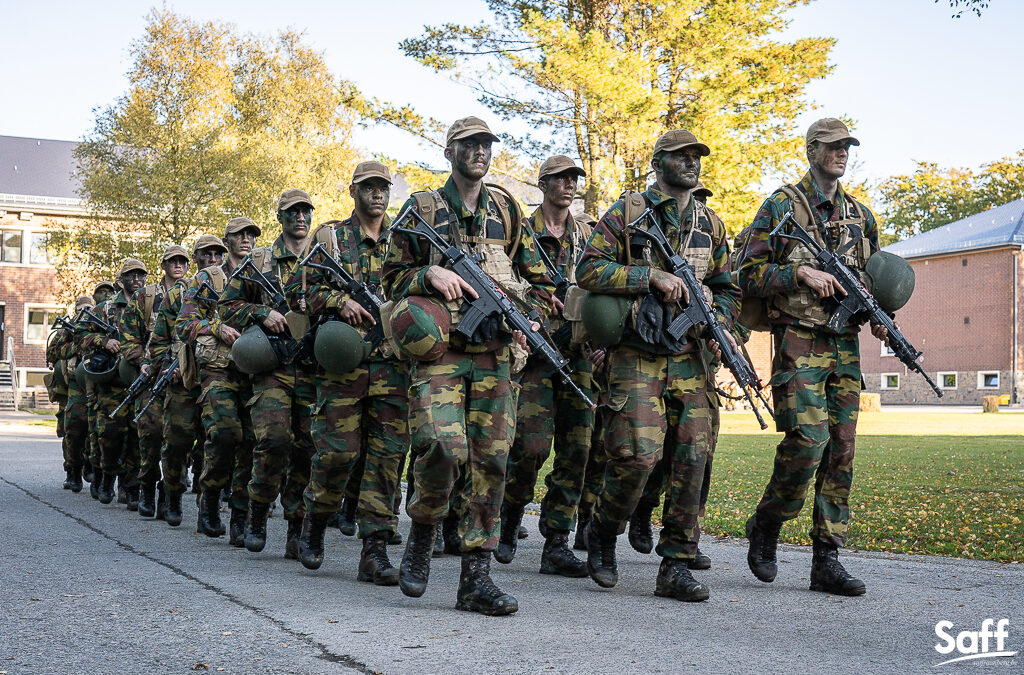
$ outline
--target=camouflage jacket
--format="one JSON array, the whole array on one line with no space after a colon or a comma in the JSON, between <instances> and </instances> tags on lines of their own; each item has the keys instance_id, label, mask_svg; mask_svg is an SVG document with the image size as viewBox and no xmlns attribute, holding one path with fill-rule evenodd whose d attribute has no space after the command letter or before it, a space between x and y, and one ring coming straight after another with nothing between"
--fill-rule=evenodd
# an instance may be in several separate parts
<instances>
[{"instance_id":1,"label":"camouflage jacket","mask_svg":"<svg viewBox=\"0 0 1024 675\"><path fill-rule=\"evenodd\" d=\"M161 303L155 310L157 314L156 323L149 344L149 362L162 364L163 360L167 358L175 339L174 332L177 320L182 303L182 296L185 290L194 283L194 279L181 279L164 295ZM171 354L170 359L175 355Z\"/></svg>"},{"instance_id":2,"label":"camouflage jacket","mask_svg":"<svg viewBox=\"0 0 1024 675\"><path fill-rule=\"evenodd\" d=\"M145 296L144 287L132 295L124 312L121 333L121 345L120 350L121 356L137 368L149 362L147 355L147 346L150 338L148 326L149 317L145 315L144 300ZM159 285L159 291L155 298L151 312L155 313L168 289L162 279Z\"/></svg>"},{"instance_id":3,"label":"camouflage jacket","mask_svg":"<svg viewBox=\"0 0 1024 675\"><path fill-rule=\"evenodd\" d=\"M174 331L178 339L183 342L194 345L199 335L212 335L219 338L219 330L223 322L216 306L206 302L198 301L199 290L203 283L211 282L210 273L202 269L195 277L195 281L189 285L182 295L181 305ZM229 278L234 269L229 259L220 266Z\"/></svg>"},{"instance_id":4,"label":"camouflage jacket","mask_svg":"<svg viewBox=\"0 0 1024 675\"><path fill-rule=\"evenodd\" d=\"M72 332L63 328L57 328L53 333L46 346L45 356L47 365L53 364L60 360L65 360L75 355L76 345Z\"/></svg>"},{"instance_id":5,"label":"camouflage jacket","mask_svg":"<svg viewBox=\"0 0 1024 675\"><path fill-rule=\"evenodd\" d=\"M257 284L235 277L230 280L218 306L220 319L240 331L252 324L258 324L265 320L275 308L270 305L270 300ZM283 236L279 236L271 246L271 270L269 276L272 280L276 279L281 286L300 268L299 258L286 247Z\"/></svg>"},{"instance_id":6,"label":"camouflage jacket","mask_svg":"<svg viewBox=\"0 0 1024 675\"><path fill-rule=\"evenodd\" d=\"M119 334L123 333L123 317L129 302L124 290L119 287L116 295L100 303L92 310L95 315L118 330ZM109 338L102 329L90 323L82 322L76 337L80 338L81 353L88 353L102 348ZM120 335L115 339L121 340Z\"/></svg>"}]
</instances>

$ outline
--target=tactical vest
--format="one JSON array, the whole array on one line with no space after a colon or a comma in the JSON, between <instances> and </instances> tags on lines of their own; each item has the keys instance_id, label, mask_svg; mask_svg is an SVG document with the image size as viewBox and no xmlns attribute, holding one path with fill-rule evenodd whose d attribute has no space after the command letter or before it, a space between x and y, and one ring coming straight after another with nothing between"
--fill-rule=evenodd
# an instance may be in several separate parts
<instances>
[{"instance_id":1,"label":"tactical vest","mask_svg":"<svg viewBox=\"0 0 1024 675\"><path fill-rule=\"evenodd\" d=\"M196 360L199 366L214 369L227 369L231 363L231 347L226 345L216 334L199 334L196 339L195 350ZM214 265L203 269L196 278L198 284L201 274L205 273L211 286L219 295L223 295L228 281L228 277L223 267ZM211 311L216 312L216 308Z\"/></svg>"},{"instance_id":2,"label":"tactical vest","mask_svg":"<svg viewBox=\"0 0 1024 675\"><path fill-rule=\"evenodd\" d=\"M566 277L570 284L565 298L561 316L551 316L549 330L553 333L563 326L566 321L572 324L572 336L570 344L575 347L582 344L588 340L582 321L582 302L587 293L577 285L576 266L592 233L592 227L584 219L575 217L570 214L571 225L570 238L570 249L566 269ZM537 238L536 244L541 247L541 242ZM538 217L536 212L534 218Z\"/></svg>"},{"instance_id":3,"label":"tactical vest","mask_svg":"<svg viewBox=\"0 0 1024 675\"><path fill-rule=\"evenodd\" d=\"M272 246L258 248L252 251L251 255L253 262L257 268L283 291L285 281L281 277L280 264L275 264ZM289 333L293 339L298 340L304 336L310 327L308 315L305 311L301 312L286 310L285 315L289 328ZM300 303L305 304L305 270L302 274L303 282L303 296ZM269 306L270 300L261 289L261 293L264 297L264 304ZM307 244L303 252L308 252L310 238L307 238Z\"/></svg>"}]
</instances>

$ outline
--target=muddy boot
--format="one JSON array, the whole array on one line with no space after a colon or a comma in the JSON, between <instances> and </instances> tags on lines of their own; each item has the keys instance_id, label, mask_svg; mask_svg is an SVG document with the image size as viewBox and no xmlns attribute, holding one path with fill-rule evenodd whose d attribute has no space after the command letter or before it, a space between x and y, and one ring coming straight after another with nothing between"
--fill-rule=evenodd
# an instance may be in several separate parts
<instances>
[{"instance_id":1,"label":"muddy boot","mask_svg":"<svg viewBox=\"0 0 1024 675\"><path fill-rule=\"evenodd\" d=\"M746 532L749 542L747 558L748 565L755 577L764 582L772 582L777 574L777 561L776 557L778 538L781 527L780 523L766 523L762 524L755 513L746 523Z\"/></svg>"},{"instance_id":2,"label":"muddy boot","mask_svg":"<svg viewBox=\"0 0 1024 675\"><path fill-rule=\"evenodd\" d=\"M489 575L491 553L484 551L473 551L462 554L462 569L457 596L456 609L477 612L490 616L512 614L518 610L518 602L514 597L500 590L493 582Z\"/></svg>"},{"instance_id":3,"label":"muddy boot","mask_svg":"<svg viewBox=\"0 0 1024 675\"><path fill-rule=\"evenodd\" d=\"M432 548L432 557L444 557L445 553L445 545L442 524L438 523L436 526L436 530L434 542Z\"/></svg>"},{"instance_id":4,"label":"muddy boot","mask_svg":"<svg viewBox=\"0 0 1024 675\"><path fill-rule=\"evenodd\" d=\"M300 518L293 518L288 521L286 540L286 544L284 556L287 559L297 560L299 552L299 541L304 519Z\"/></svg>"},{"instance_id":5,"label":"muddy boot","mask_svg":"<svg viewBox=\"0 0 1024 675\"><path fill-rule=\"evenodd\" d=\"M632 548L638 552L645 554L649 554L653 549L653 531L651 521L652 509L640 503L636 508L629 522L628 529L628 540Z\"/></svg>"},{"instance_id":6,"label":"muddy boot","mask_svg":"<svg viewBox=\"0 0 1024 675\"><path fill-rule=\"evenodd\" d=\"M327 524L333 514L327 513L307 513L302 522L298 543L298 558L304 567L313 570L318 569L322 564L324 557L324 537Z\"/></svg>"},{"instance_id":7,"label":"muddy boot","mask_svg":"<svg viewBox=\"0 0 1024 675\"><path fill-rule=\"evenodd\" d=\"M68 474L68 488L74 493L79 493L83 489L82 468L80 465L69 469Z\"/></svg>"},{"instance_id":8,"label":"muddy boot","mask_svg":"<svg viewBox=\"0 0 1024 675\"><path fill-rule=\"evenodd\" d=\"M167 509L166 494L162 481L158 481L157 486L156 520L166 520Z\"/></svg>"},{"instance_id":9,"label":"muddy boot","mask_svg":"<svg viewBox=\"0 0 1024 675\"><path fill-rule=\"evenodd\" d=\"M444 542L444 546L443 550L445 554L454 555L461 555L461 538L458 533L460 517L450 512L441 525Z\"/></svg>"},{"instance_id":10,"label":"muddy boot","mask_svg":"<svg viewBox=\"0 0 1024 675\"><path fill-rule=\"evenodd\" d=\"M139 486L135 486L126 488L125 493L126 491L127 501L126 506L127 510L133 512L138 511L140 502L139 491Z\"/></svg>"},{"instance_id":11,"label":"muddy boot","mask_svg":"<svg viewBox=\"0 0 1024 675\"><path fill-rule=\"evenodd\" d=\"M588 572L592 579L600 586L607 588L615 587L617 581L617 568L615 551L617 536L614 532L608 533L601 530L597 522L592 520L587 529L587 548L588 552L587 563Z\"/></svg>"},{"instance_id":12,"label":"muddy boot","mask_svg":"<svg viewBox=\"0 0 1024 675\"><path fill-rule=\"evenodd\" d=\"M362 549L359 562L357 580L360 581L371 582L379 586L392 586L399 583L399 571L391 563L388 558L386 548L389 532L383 531L374 533L363 540Z\"/></svg>"},{"instance_id":13,"label":"muddy boot","mask_svg":"<svg viewBox=\"0 0 1024 675\"><path fill-rule=\"evenodd\" d=\"M99 489L99 500L101 504L109 504L113 502L115 495L115 486L116 474L103 474Z\"/></svg>"},{"instance_id":14,"label":"muddy boot","mask_svg":"<svg viewBox=\"0 0 1024 675\"><path fill-rule=\"evenodd\" d=\"M356 533L355 513L357 504L355 500L344 498L339 514L339 529L341 533L346 536L354 536Z\"/></svg>"},{"instance_id":15,"label":"muddy boot","mask_svg":"<svg viewBox=\"0 0 1024 675\"><path fill-rule=\"evenodd\" d=\"M89 459L83 459L83 480L91 484L95 479L95 474L93 466Z\"/></svg>"},{"instance_id":16,"label":"muddy boot","mask_svg":"<svg viewBox=\"0 0 1024 675\"><path fill-rule=\"evenodd\" d=\"M687 565L689 570L706 570L711 568L712 561L710 557L698 548L694 559L688 561Z\"/></svg>"},{"instance_id":17,"label":"muddy boot","mask_svg":"<svg viewBox=\"0 0 1024 675\"><path fill-rule=\"evenodd\" d=\"M518 541L518 532L524 513L524 508L506 502L502 504L500 515L501 521L501 531L497 548L494 552L494 558L499 562L505 564L511 563L516 553Z\"/></svg>"},{"instance_id":18,"label":"muddy boot","mask_svg":"<svg viewBox=\"0 0 1024 675\"><path fill-rule=\"evenodd\" d=\"M549 530L549 535L545 542L541 560L540 573L545 574L563 576L573 578L581 578L589 575L585 563L577 558L568 547L568 531Z\"/></svg>"},{"instance_id":19,"label":"muddy boot","mask_svg":"<svg viewBox=\"0 0 1024 675\"><path fill-rule=\"evenodd\" d=\"M866 591L866 586L862 581L850 575L838 560L838 548L834 545L816 541L813 545L813 554L810 580L810 590L845 596L856 596L863 595Z\"/></svg>"},{"instance_id":20,"label":"muddy boot","mask_svg":"<svg viewBox=\"0 0 1024 675\"><path fill-rule=\"evenodd\" d=\"M247 511L232 507L229 524L229 545L240 548L244 547L245 533L245 528L247 517Z\"/></svg>"},{"instance_id":21,"label":"muddy boot","mask_svg":"<svg viewBox=\"0 0 1024 675\"><path fill-rule=\"evenodd\" d=\"M182 520L182 491L174 491L168 490L166 495L167 499L167 504L165 518L167 524L173 527L179 526Z\"/></svg>"},{"instance_id":22,"label":"muddy boot","mask_svg":"<svg viewBox=\"0 0 1024 675\"><path fill-rule=\"evenodd\" d=\"M197 524L197 532L212 538L216 538L224 535L226 531L220 517L219 489L203 490L199 500Z\"/></svg>"},{"instance_id":23,"label":"muddy boot","mask_svg":"<svg viewBox=\"0 0 1024 675\"><path fill-rule=\"evenodd\" d=\"M250 499L248 518L246 525L246 532L244 544L246 549L251 552L261 552L265 546L267 533L266 528L269 511L269 504Z\"/></svg>"},{"instance_id":24,"label":"muddy boot","mask_svg":"<svg viewBox=\"0 0 1024 675\"><path fill-rule=\"evenodd\" d=\"M695 580L688 568L686 560L664 558L660 566L656 582L655 596L668 597L687 602L700 602L709 599L709 592L706 586Z\"/></svg>"},{"instance_id":25,"label":"muddy boot","mask_svg":"<svg viewBox=\"0 0 1024 675\"><path fill-rule=\"evenodd\" d=\"M403 594L412 597L421 597L425 591L429 577L431 555L436 532L436 525L418 523L413 521L403 557L400 565L399 584Z\"/></svg>"},{"instance_id":26,"label":"muddy boot","mask_svg":"<svg viewBox=\"0 0 1024 675\"><path fill-rule=\"evenodd\" d=\"M141 485L140 500L138 510L140 517L150 518L155 515L156 507L156 487L155 483L145 483Z\"/></svg>"},{"instance_id":27,"label":"muddy boot","mask_svg":"<svg viewBox=\"0 0 1024 675\"><path fill-rule=\"evenodd\" d=\"M578 515L574 538L573 548L574 550L585 551L587 550L586 539L586 529L591 519L589 513L585 515L581 513Z\"/></svg>"}]
</instances>

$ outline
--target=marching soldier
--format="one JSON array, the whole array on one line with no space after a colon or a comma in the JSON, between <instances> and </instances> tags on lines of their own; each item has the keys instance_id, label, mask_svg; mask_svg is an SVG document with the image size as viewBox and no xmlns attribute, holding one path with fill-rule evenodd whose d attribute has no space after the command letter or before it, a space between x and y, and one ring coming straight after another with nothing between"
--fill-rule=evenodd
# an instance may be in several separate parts
<instances>
[{"instance_id":1,"label":"marching soldier","mask_svg":"<svg viewBox=\"0 0 1024 675\"><path fill-rule=\"evenodd\" d=\"M90 483L90 496L94 499L98 499L98 491L101 477L94 469L98 469L100 465L100 453L98 439L98 430L96 400L96 394L92 382L87 378L76 378L76 382L82 387L81 379L85 379L84 386L88 426L87 450L83 468L83 478ZM96 285L92 294L93 301L95 306L116 294L116 290L113 282L104 280ZM86 355L82 347L81 342L83 335L83 331L76 331L76 342L79 353L79 360L84 359Z\"/></svg>"},{"instance_id":2,"label":"marching soldier","mask_svg":"<svg viewBox=\"0 0 1024 675\"><path fill-rule=\"evenodd\" d=\"M87 400L83 384L79 384L74 375L81 357L74 331L61 327L55 332L48 345L46 354L47 362L54 364L54 378L59 377L65 382L66 393L60 414L63 420L62 429L62 443L64 458L64 465L67 477L63 487L76 493L81 491L83 484L82 480L83 464L87 457L88 435L88 423ZM75 303L75 315L85 308L92 309L93 303L91 296L80 296Z\"/></svg>"}]
</instances>

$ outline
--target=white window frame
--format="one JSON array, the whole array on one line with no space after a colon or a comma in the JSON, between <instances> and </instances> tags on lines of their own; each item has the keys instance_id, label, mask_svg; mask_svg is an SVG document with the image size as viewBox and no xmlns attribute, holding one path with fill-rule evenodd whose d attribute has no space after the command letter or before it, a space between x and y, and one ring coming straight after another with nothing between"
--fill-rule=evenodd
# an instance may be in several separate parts
<instances>
[{"instance_id":1,"label":"white window frame","mask_svg":"<svg viewBox=\"0 0 1024 675\"><path fill-rule=\"evenodd\" d=\"M996 390L1000 388L1000 371L978 371L977 376L977 388L980 390ZM993 386L985 386L984 381L986 375L996 375L996 384Z\"/></svg>"},{"instance_id":2,"label":"white window frame","mask_svg":"<svg viewBox=\"0 0 1024 675\"><path fill-rule=\"evenodd\" d=\"M900 373L896 372L891 373L880 373L880 389L887 391L895 391L900 389L900 382L901 378ZM887 377L894 376L897 378L895 387L891 387L887 386Z\"/></svg>"},{"instance_id":3,"label":"white window frame","mask_svg":"<svg viewBox=\"0 0 1024 675\"><path fill-rule=\"evenodd\" d=\"M24 308L23 338L22 343L25 345L46 345L52 331L48 329L52 324L51 320L46 322L47 331L46 335L42 340L30 339L28 335L29 331L29 315L31 311L45 310L48 314L49 319L49 313L63 313L67 311L67 307L59 305L40 303L26 303Z\"/></svg>"},{"instance_id":4,"label":"white window frame","mask_svg":"<svg viewBox=\"0 0 1024 675\"><path fill-rule=\"evenodd\" d=\"M895 357L895 352L884 342L880 341L881 348L880 353L880 357Z\"/></svg>"},{"instance_id":5,"label":"white window frame","mask_svg":"<svg viewBox=\"0 0 1024 675\"><path fill-rule=\"evenodd\" d=\"M959 380L957 371L939 371L937 374L937 383L940 389L947 390L954 390L958 389ZM952 375L954 378L954 386L948 387L943 384L943 377L947 375Z\"/></svg>"}]
</instances>

